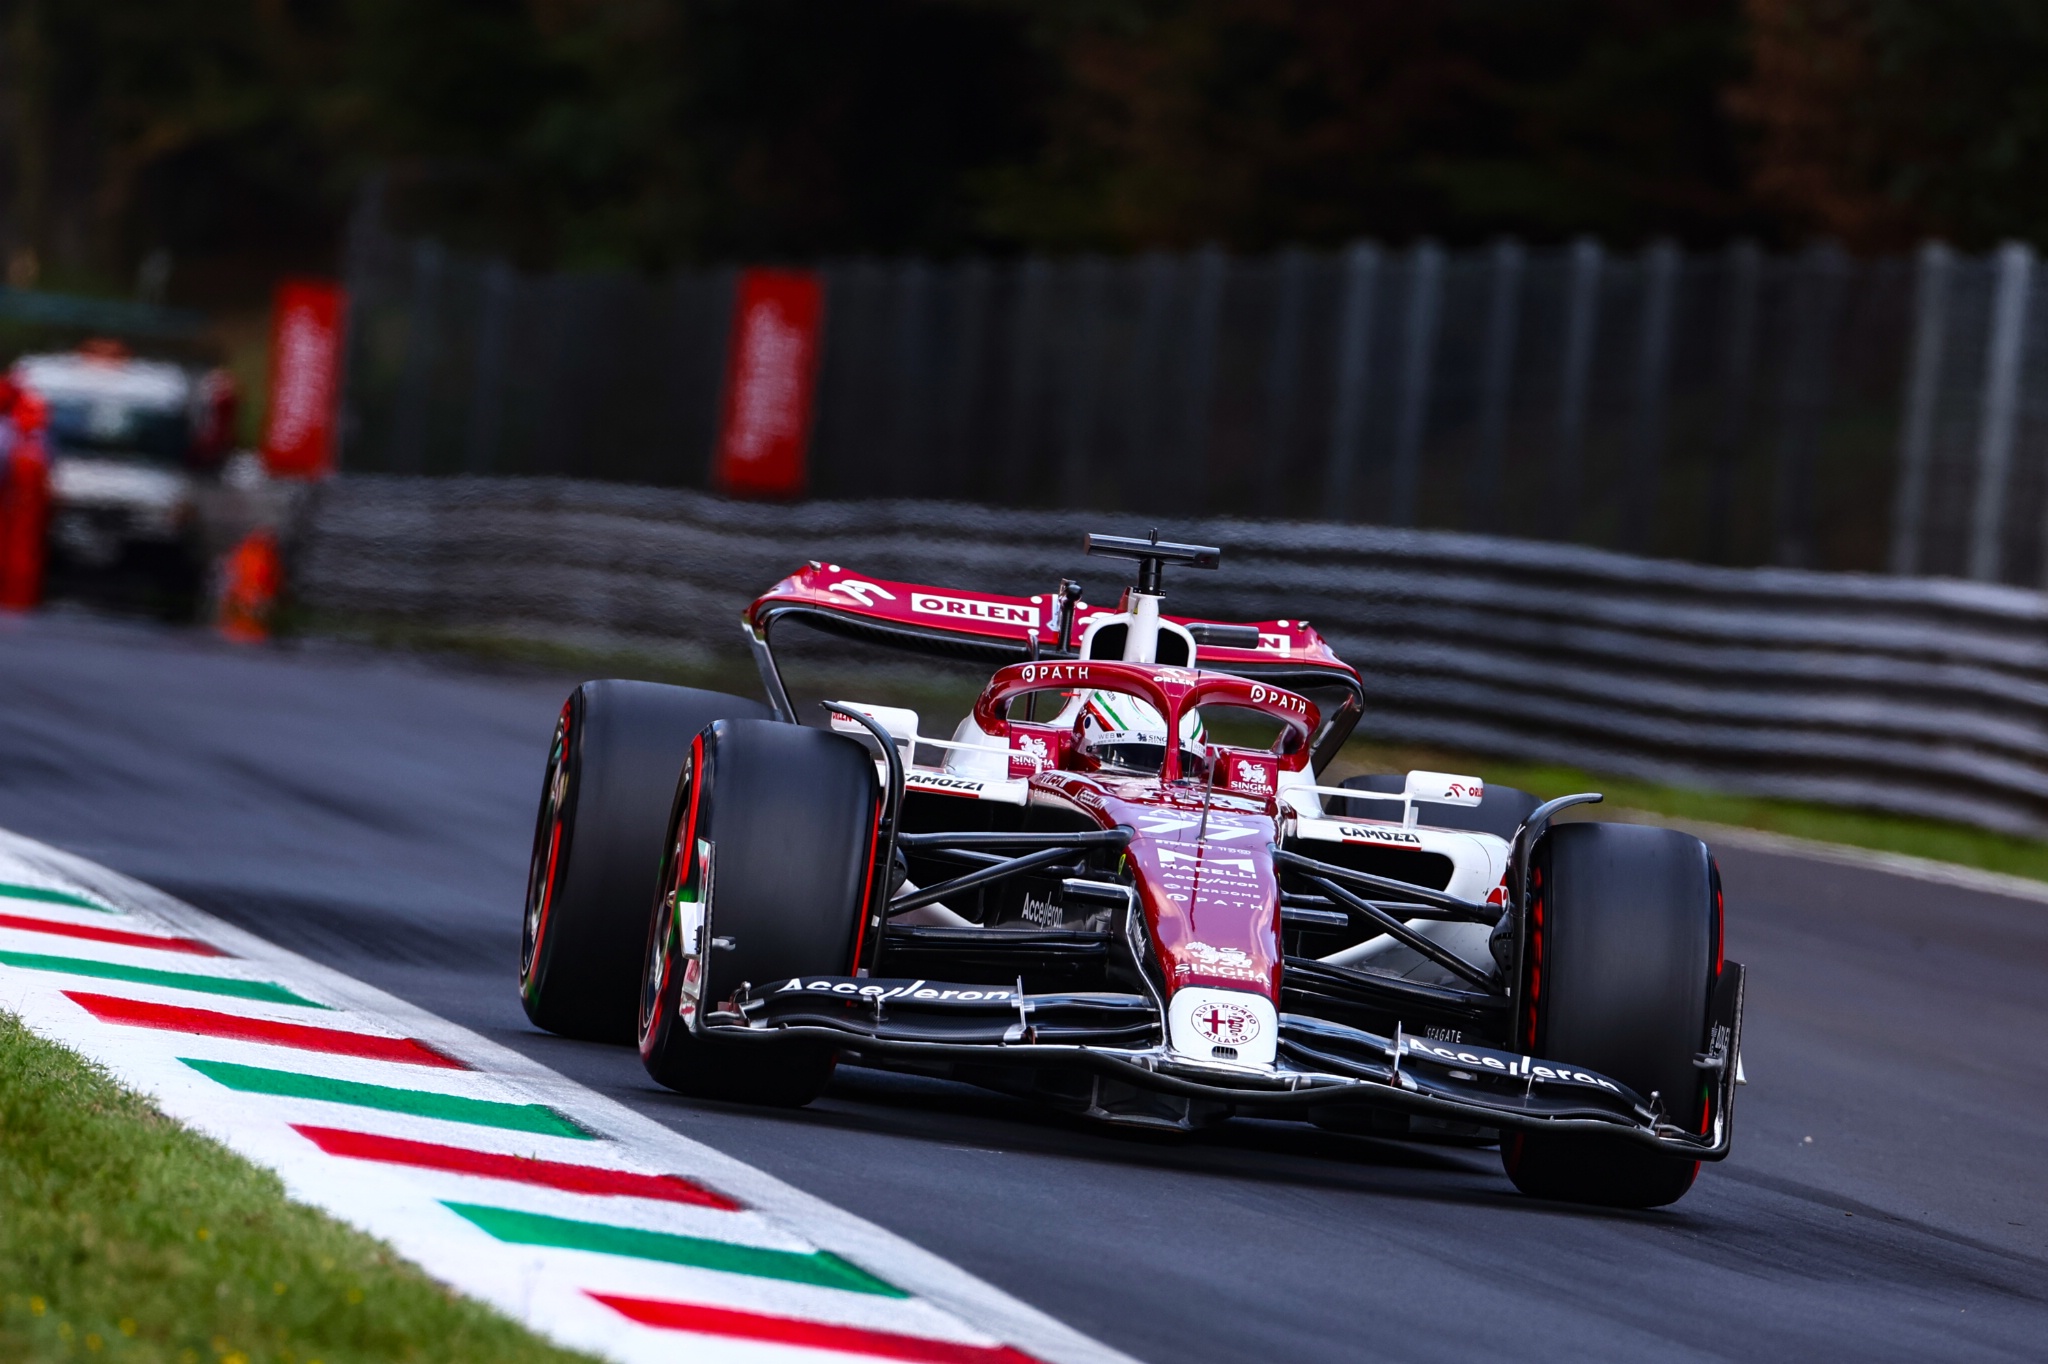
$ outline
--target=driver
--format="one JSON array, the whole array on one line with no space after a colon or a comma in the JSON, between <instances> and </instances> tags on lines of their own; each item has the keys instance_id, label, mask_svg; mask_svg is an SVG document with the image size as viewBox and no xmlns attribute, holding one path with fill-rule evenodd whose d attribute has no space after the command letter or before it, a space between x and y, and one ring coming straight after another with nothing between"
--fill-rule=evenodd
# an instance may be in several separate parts
<instances>
[{"instance_id":1,"label":"driver","mask_svg":"<svg viewBox=\"0 0 2048 1364\"><path fill-rule=\"evenodd\" d=\"M1078 753L1094 760L1106 771L1155 776L1163 769L1168 730L1164 717L1146 701L1126 693L1097 690L1074 692L1061 722L1078 724ZM1202 777L1206 771L1206 731L1198 711L1191 710L1183 715L1180 727L1180 766L1183 776Z\"/></svg>"}]
</instances>

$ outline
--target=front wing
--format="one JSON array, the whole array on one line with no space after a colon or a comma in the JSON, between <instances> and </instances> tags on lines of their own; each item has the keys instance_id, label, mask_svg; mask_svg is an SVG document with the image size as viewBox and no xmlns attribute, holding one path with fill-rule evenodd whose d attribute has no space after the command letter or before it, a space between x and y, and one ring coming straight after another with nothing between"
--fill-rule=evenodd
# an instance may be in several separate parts
<instances>
[{"instance_id":1,"label":"front wing","mask_svg":"<svg viewBox=\"0 0 2048 1364\"><path fill-rule=\"evenodd\" d=\"M1644 1097L1613 1079L1559 1061L1398 1033L1392 1038L1304 1014L1280 1014L1279 1062L1271 1069L1189 1059L1164 1049L1157 1005L1144 995L1095 992L1033 995L1008 987L852 977L802 977L748 988L703 1018L704 1031L735 1040L807 1037L881 1060L1090 1072L1163 1094L1226 1104L1233 1110L1268 1116L1300 1116L1337 1106L1377 1108L1491 1128L1612 1133L1696 1160L1719 1160L1730 1151L1743 1003L1743 967L1727 963L1712 998L1709 1049L1693 1060L1713 1087L1706 1132L1689 1132L1666 1119L1659 1096Z\"/></svg>"}]
</instances>

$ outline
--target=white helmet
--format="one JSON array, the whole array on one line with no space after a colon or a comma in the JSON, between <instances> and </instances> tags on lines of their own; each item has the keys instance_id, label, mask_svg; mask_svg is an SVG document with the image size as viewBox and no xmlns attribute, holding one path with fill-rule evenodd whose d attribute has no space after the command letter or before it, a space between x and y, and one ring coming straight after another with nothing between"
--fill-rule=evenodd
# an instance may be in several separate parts
<instances>
[{"instance_id":1,"label":"white helmet","mask_svg":"<svg viewBox=\"0 0 2048 1364\"><path fill-rule=\"evenodd\" d=\"M1150 703L1127 693L1093 690L1080 694L1078 749L1110 770L1156 776L1162 769L1167 742L1166 719ZM1181 767L1189 775L1202 770L1205 729L1198 713L1191 710L1183 715L1180 727Z\"/></svg>"}]
</instances>

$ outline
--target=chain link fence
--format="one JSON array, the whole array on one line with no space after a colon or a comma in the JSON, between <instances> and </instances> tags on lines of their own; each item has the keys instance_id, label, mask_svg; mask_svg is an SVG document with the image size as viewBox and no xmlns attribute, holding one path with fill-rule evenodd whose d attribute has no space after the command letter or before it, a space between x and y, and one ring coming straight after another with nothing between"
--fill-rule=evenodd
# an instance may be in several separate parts
<instances>
[{"instance_id":1,"label":"chain link fence","mask_svg":"<svg viewBox=\"0 0 2048 1364\"><path fill-rule=\"evenodd\" d=\"M1621 253L1586 240L1560 248L1377 246L1243 258L1213 250L1128 257L828 262L825 335L810 460L812 494L829 499L908 497L1170 517L1244 515L1489 532L1712 563L1885 571L2042 585L2048 571L2048 298L2026 247L1974 258L1932 246L1915 258L1855 259L1828 244L1781 256L1745 244L1701 254L1663 244ZM735 272L534 275L365 228L352 239L348 271L354 310L343 461L354 472L563 476L686 488L705 487L717 420Z\"/></svg>"}]
</instances>

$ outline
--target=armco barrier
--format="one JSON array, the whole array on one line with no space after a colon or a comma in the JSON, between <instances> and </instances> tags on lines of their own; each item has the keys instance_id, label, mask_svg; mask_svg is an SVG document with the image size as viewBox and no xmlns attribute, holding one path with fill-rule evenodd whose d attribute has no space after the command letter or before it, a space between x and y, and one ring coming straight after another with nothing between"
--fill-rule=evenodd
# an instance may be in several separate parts
<instances>
[{"instance_id":1,"label":"armco barrier","mask_svg":"<svg viewBox=\"0 0 2048 1364\"><path fill-rule=\"evenodd\" d=\"M1687 784L1896 810L2048 835L2048 600L2033 591L1960 581L1706 567L1512 539L1324 524L1190 518L1161 526L1169 536L1224 546L1222 573L1181 572L1168 581L1172 609L1226 618L1306 617L1364 674L1371 702L1360 732L1390 739L1576 765ZM1081 577L1095 600L1111 599L1121 566L1080 557L1082 530L1145 531L1134 519L921 502L742 504L690 492L551 480L356 478L333 481L312 510L294 569L299 602L323 614L612 643L658 641L711 654L739 651L738 613L750 598L808 558L855 565L878 576L1017 592L1048 591L1062 574Z\"/></svg>"}]
</instances>

